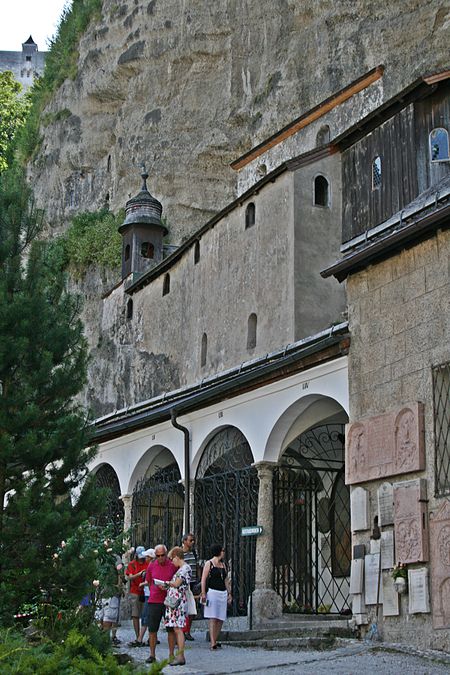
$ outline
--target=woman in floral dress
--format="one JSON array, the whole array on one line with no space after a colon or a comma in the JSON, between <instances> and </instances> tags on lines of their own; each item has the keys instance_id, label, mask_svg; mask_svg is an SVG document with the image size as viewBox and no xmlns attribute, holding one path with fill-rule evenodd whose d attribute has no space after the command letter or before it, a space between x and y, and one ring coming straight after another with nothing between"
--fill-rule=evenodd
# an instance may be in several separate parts
<instances>
[{"instance_id":1,"label":"woman in floral dress","mask_svg":"<svg viewBox=\"0 0 450 675\"><path fill-rule=\"evenodd\" d=\"M189 587L191 579L191 568L184 560L184 550L180 547L175 547L169 553L169 558L178 569L170 582L166 585L168 589L167 596L180 601L176 608L171 608L166 606L164 622L165 628L174 628L178 650L176 658L170 664L171 666L184 665L185 663L184 651L185 641L183 630L186 623L187 611L187 599L186 592Z\"/></svg>"}]
</instances>

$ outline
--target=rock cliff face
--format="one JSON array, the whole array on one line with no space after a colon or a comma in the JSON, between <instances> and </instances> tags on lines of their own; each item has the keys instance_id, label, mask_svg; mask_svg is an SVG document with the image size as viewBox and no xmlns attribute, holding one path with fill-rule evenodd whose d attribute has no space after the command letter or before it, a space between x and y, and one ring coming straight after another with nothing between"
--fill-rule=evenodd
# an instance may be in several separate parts
<instances>
[{"instance_id":1,"label":"rock cliff face","mask_svg":"<svg viewBox=\"0 0 450 675\"><path fill-rule=\"evenodd\" d=\"M236 196L236 174L228 164L242 153L376 65L385 64L382 86L383 99L389 98L420 75L448 67L448 38L450 26L450 6L443 0L397 0L386 4L373 0L212 0L137 0L125 2L104 0L102 22L90 26L81 42L78 76L74 81L67 80L54 97L46 112L66 112L42 130L44 139L39 155L29 169L38 203L46 208L48 218L58 232L75 211L100 209L106 202L114 211L124 206L126 200L139 189L138 167L143 160L148 164L150 191L163 203L171 244L177 244ZM119 401L98 374L116 359L118 368L125 371L133 367L133 350L116 355L121 335L100 338L101 292L108 287L92 274L81 289L88 300L84 316L87 333L95 354L89 391L98 411L105 411L130 400L126 377ZM151 364L160 381L153 394L180 383L160 357L160 361Z\"/></svg>"}]
</instances>

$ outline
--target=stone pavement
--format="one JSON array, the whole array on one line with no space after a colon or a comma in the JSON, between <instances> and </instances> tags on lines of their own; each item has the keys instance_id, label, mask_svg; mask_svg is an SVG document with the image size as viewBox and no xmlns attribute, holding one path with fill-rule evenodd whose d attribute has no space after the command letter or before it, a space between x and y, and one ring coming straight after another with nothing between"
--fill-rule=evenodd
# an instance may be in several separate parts
<instances>
[{"instance_id":1,"label":"stone pavement","mask_svg":"<svg viewBox=\"0 0 450 675\"><path fill-rule=\"evenodd\" d=\"M166 666L163 672L167 675L171 672L175 675L223 675L247 673L256 673L264 675L294 674L335 675L355 675L376 673L376 675L448 675L450 671L450 655L434 651L420 652L405 646L382 643L367 643L356 640L341 640L338 647L324 651L305 650L299 651L277 650L265 650L261 648L242 648L225 645L221 650L211 651L203 630L192 630L196 641L187 643L186 656L186 665L174 667ZM123 642L115 651L129 653L136 665L145 666L145 660L149 655L149 648L131 648L126 645L135 637L129 622L123 622L122 627L118 629L118 636ZM164 630L159 632L161 643L157 648L157 658L162 660L167 657L167 641Z\"/></svg>"}]
</instances>

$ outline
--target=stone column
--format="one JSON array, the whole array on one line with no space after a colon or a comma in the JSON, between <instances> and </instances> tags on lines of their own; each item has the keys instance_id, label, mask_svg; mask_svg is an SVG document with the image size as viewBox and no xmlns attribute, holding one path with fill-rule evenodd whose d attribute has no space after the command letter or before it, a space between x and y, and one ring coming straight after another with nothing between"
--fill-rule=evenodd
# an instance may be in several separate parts
<instances>
[{"instance_id":1,"label":"stone column","mask_svg":"<svg viewBox=\"0 0 450 675\"><path fill-rule=\"evenodd\" d=\"M256 546L255 590L252 595L252 622L254 626L260 625L269 619L273 619L282 616L282 599L272 588L273 570L273 470L276 465L268 461L255 464L258 474L259 483L257 524L263 526L263 533L257 537Z\"/></svg>"},{"instance_id":2,"label":"stone column","mask_svg":"<svg viewBox=\"0 0 450 675\"><path fill-rule=\"evenodd\" d=\"M124 505L124 531L130 530L131 524L132 499L132 494L124 494L119 497L122 501Z\"/></svg>"}]
</instances>

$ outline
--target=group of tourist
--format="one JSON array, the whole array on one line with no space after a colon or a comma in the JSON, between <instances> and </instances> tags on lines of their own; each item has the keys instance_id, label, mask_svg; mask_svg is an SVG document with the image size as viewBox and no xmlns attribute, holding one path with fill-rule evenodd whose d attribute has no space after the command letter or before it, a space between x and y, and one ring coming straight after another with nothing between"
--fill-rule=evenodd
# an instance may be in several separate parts
<instances>
[{"instance_id":1,"label":"group of tourist","mask_svg":"<svg viewBox=\"0 0 450 675\"><path fill-rule=\"evenodd\" d=\"M153 548L146 549L139 545L135 550L133 558L125 570L125 580L130 582L129 594L135 639L129 646L138 647L145 646L144 637L147 630L150 655L145 663L152 663L156 661L157 634L162 621L167 632L170 666L185 665L185 640L193 640L190 630L193 617L197 614L196 599L203 605L203 616L209 619L209 631L212 651L221 647L218 638L227 613L227 607L231 600L231 591L226 567L223 560L225 551L221 545L212 545L211 550L211 557L204 565L200 583L198 579L198 562L194 551L195 537L190 533L183 536L182 546L172 548L169 552L164 544L159 544ZM116 623L105 623L105 617L103 623L104 627L113 630L113 645L119 642L115 634Z\"/></svg>"}]
</instances>

